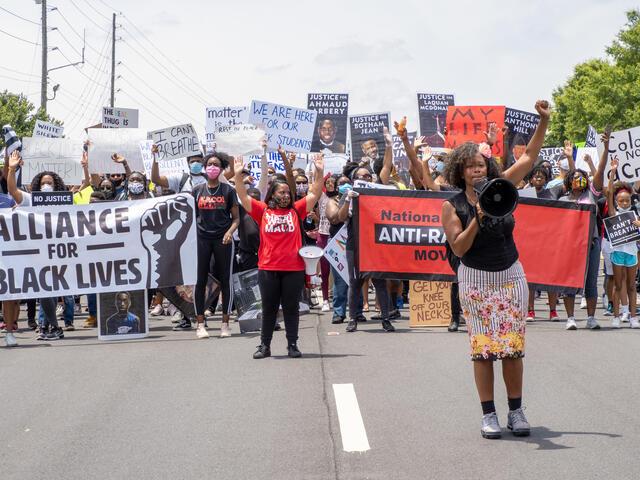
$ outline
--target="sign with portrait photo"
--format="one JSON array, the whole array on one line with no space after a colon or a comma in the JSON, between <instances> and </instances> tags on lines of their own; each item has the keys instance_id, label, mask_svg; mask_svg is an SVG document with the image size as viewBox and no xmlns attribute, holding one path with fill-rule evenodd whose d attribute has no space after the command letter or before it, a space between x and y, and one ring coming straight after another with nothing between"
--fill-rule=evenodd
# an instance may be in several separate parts
<instances>
[{"instance_id":1,"label":"sign with portrait photo","mask_svg":"<svg viewBox=\"0 0 640 480\"><path fill-rule=\"evenodd\" d=\"M389 129L390 120L390 113L374 113L361 115L357 115L349 117L350 132L352 161L359 162L364 161L372 166L377 160L382 161L385 150L385 144L383 128Z\"/></svg>"},{"instance_id":2,"label":"sign with portrait photo","mask_svg":"<svg viewBox=\"0 0 640 480\"><path fill-rule=\"evenodd\" d=\"M104 293L100 293L97 297L98 329L98 340L131 340L148 336L149 330L147 315L147 290L124 291L126 290Z\"/></svg>"},{"instance_id":3,"label":"sign with portrait photo","mask_svg":"<svg viewBox=\"0 0 640 480\"><path fill-rule=\"evenodd\" d=\"M346 150L348 122L348 94L328 94L310 93L308 96L308 109L316 111L318 115L311 148L311 152L318 152L344 154Z\"/></svg>"}]
</instances>

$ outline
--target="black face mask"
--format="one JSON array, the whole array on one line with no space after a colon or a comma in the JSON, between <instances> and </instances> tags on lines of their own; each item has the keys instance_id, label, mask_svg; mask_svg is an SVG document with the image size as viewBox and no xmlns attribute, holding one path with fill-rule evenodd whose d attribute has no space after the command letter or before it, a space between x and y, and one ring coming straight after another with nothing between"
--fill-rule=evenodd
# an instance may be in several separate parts
<instances>
[{"instance_id":1,"label":"black face mask","mask_svg":"<svg viewBox=\"0 0 640 480\"><path fill-rule=\"evenodd\" d=\"M115 180L112 179L112 182L116 185L114 186L118 187L122 184L123 180L122 177L121 179Z\"/></svg>"},{"instance_id":2,"label":"black face mask","mask_svg":"<svg viewBox=\"0 0 640 480\"><path fill-rule=\"evenodd\" d=\"M104 194L106 199L111 199L114 197L114 193L113 189L100 189L100 191Z\"/></svg>"},{"instance_id":3,"label":"black face mask","mask_svg":"<svg viewBox=\"0 0 640 480\"><path fill-rule=\"evenodd\" d=\"M329 198L334 197L338 195L340 193L336 190L332 191L327 191L326 194Z\"/></svg>"}]
</instances>

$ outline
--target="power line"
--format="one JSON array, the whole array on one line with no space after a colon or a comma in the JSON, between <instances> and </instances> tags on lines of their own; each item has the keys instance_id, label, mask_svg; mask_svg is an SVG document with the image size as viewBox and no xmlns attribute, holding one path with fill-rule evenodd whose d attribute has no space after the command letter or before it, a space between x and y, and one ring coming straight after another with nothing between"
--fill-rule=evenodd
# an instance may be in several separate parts
<instances>
[{"instance_id":1,"label":"power line","mask_svg":"<svg viewBox=\"0 0 640 480\"><path fill-rule=\"evenodd\" d=\"M34 45L40 45L37 43L35 43L17 36L13 35L12 34L0 29L0 32L5 34L9 36L27 43Z\"/></svg>"},{"instance_id":2,"label":"power line","mask_svg":"<svg viewBox=\"0 0 640 480\"><path fill-rule=\"evenodd\" d=\"M94 11L99 15L108 21L111 22L112 19L103 14L87 0L87 1L84 2Z\"/></svg>"},{"instance_id":3,"label":"power line","mask_svg":"<svg viewBox=\"0 0 640 480\"><path fill-rule=\"evenodd\" d=\"M26 79L22 79L9 76L1 75L0 74L0 78L4 78L10 80L19 81L17 82L31 83L31 80Z\"/></svg>"},{"instance_id":4,"label":"power line","mask_svg":"<svg viewBox=\"0 0 640 480\"><path fill-rule=\"evenodd\" d=\"M167 120L163 115L159 115L155 110L151 108L147 105L140 101L140 99L131 95L126 89L121 89L120 93L124 94L131 99L134 103L136 102L147 111L166 125L168 125L173 122Z\"/></svg>"},{"instance_id":5,"label":"power line","mask_svg":"<svg viewBox=\"0 0 640 480\"><path fill-rule=\"evenodd\" d=\"M39 76L24 72L23 72L16 70L11 69L2 65L0 65L0 68L6 70L10 72L19 74L27 76L36 78L40 78Z\"/></svg>"},{"instance_id":6,"label":"power line","mask_svg":"<svg viewBox=\"0 0 640 480\"><path fill-rule=\"evenodd\" d=\"M2 10L20 19L25 21L36 25L40 25L40 23L38 22L33 21L23 17L5 8L0 6L0 10Z\"/></svg>"},{"instance_id":7,"label":"power line","mask_svg":"<svg viewBox=\"0 0 640 480\"><path fill-rule=\"evenodd\" d=\"M76 48L73 45L66 37L62 32L60 29L56 29L56 30L60 35L65 42L69 45L76 54L82 57L83 56L81 52ZM97 69L96 65L90 62L86 59L84 59L84 63L88 64L90 66L95 69Z\"/></svg>"},{"instance_id":8,"label":"power line","mask_svg":"<svg viewBox=\"0 0 640 480\"><path fill-rule=\"evenodd\" d=\"M165 110L142 92L138 89L124 77L120 78L133 89L136 93L140 95L160 110L164 113L168 115L172 120L176 122L176 124L181 124L182 122L171 114Z\"/></svg>"},{"instance_id":9,"label":"power line","mask_svg":"<svg viewBox=\"0 0 640 480\"><path fill-rule=\"evenodd\" d=\"M65 23L66 23L77 37L85 42L88 48L89 48L96 53L101 56L105 56L95 48L88 42L86 42L86 39L81 35L80 35L70 22L67 19L63 14L59 8L56 8L56 10ZM109 33L110 35L110 32L106 32Z\"/></svg>"},{"instance_id":10,"label":"power line","mask_svg":"<svg viewBox=\"0 0 640 480\"><path fill-rule=\"evenodd\" d=\"M106 33L108 33L108 31L103 28L89 16L82 10L77 6L73 0L69 0L70 3L86 18L91 22L99 29Z\"/></svg>"},{"instance_id":11,"label":"power line","mask_svg":"<svg viewBox=\"0 0 640 480\"><path fill-rule=\"evenodd\" d=\"M111 11L116 11L118 10L113 7L112 7L102 0L97 0ZM117 12L120 14L122 14L122 12Z\"/></svg>"}]
</instances>

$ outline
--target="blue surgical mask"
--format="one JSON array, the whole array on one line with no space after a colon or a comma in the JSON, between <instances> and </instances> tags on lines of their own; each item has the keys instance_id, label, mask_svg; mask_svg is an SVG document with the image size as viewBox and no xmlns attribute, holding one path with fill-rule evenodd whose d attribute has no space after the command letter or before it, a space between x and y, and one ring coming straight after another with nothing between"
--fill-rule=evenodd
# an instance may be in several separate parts
<instances>
[{"instance_id":1,"label":"blue surgical mask","mask_svg":"<svg viewBox=\"0 0 640 480\"><path fill-rule=\"evenodd\" d=\"M339 195L344 195L354 188L352 186L352 185L348 183L344 184L343 184L338 187L338 192L341 194Z\"/></svg>"},{"instance_id":2,"label":"blue surgical mask","mask_svg":"<svg viewBox=\"0 0 640 480\"><path fill-rule=\"evenodd\" d=\"M198 162L194 162L190 164L190 170L191 174L196 175L201 174L203 169L203 167L202 163Z\"/></svg>"}]
</instances>

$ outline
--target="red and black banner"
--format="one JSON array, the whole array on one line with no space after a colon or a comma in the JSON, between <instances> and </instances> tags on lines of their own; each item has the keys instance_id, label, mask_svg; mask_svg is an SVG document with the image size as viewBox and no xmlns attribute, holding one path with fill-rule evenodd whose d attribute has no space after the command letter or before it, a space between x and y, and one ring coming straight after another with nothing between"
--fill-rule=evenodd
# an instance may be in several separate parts
<instances>
[{"instance_id":1,"label":"red and black banner","mask_svg":"<svg viewBox=\"0 0 640 480\"><path fill-rule=\"evenodd\" d=\"M451 281L455 278L447 260L444 231L441 219L442 203L454 194L450 192L434 192L399 190L355 189L361 194L355 199L353 220L357 237L357 250L356 267L359 273L381 278ZM570 294L583 289L594 220L594 206L560 201L531 198L522 198L514 214L516 223L514 238L529 284L532 288L561 290Z\"/></svg>"}]
</instances>

